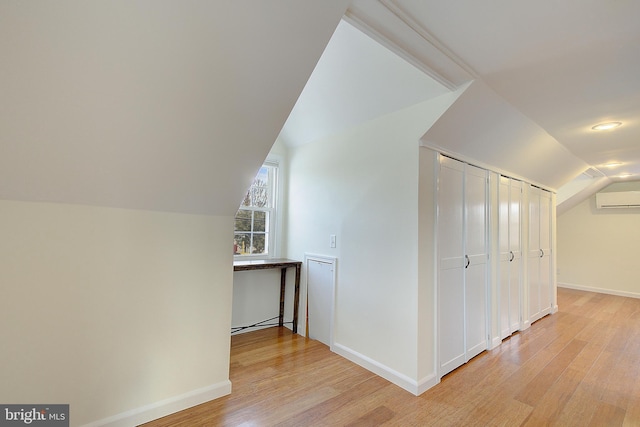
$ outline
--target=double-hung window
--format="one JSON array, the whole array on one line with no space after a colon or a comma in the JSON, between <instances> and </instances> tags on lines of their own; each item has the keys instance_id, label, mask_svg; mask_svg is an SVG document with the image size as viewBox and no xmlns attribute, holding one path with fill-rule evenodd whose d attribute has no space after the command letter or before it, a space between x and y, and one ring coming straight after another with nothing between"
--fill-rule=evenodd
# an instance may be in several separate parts
<instances>
[{"instance_id":1,"label":"double-hung window","mask_svg":"<svg viewBox=\"0 0 640 427\"><path fill-rule=\"evenodd\" d=\"M235 257L257 257L264 258L273 256L275 248L276 202L277 197L278 163L266 162L260 169L247 192L235 217L234 252Z\"/></svg>"}]
</instances>

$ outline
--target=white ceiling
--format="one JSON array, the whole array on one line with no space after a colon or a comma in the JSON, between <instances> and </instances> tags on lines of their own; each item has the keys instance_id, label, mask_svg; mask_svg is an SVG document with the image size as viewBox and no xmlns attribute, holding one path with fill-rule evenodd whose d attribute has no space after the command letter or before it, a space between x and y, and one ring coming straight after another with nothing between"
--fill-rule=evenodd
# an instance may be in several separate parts
<instances>
[{"instance_id":1,"label":"white ceiling","mask_svg":"<svg viewBox=\"0 0 640 427\"><path fill-rule=\"evenodd\" d=\"M443 50L474 77L482 80L508 102L541 127L572 153L612 178L622 173L640 174L640 4L637 0L544 0L533 2L458 0L454 2L435 0L382 0L375 2L354 0L355 6L371 7L370 3L377 3L390 12L391 19L400 20ZM624 125L614 131L593 132L591 126L606 121L621 121ZM615 161L622 162L621 167L603 168L604 164Z\"/></svg>"},{"instance_id":2,"label":"white ceiling","mask_svg":"<svg viewBox=\"0 0 640 427\"><path fill-rule=\"evenodd\" d=\"M11 1L0 0L0 199L58 202L202 214L234 215L242 197L269 150L331 36L346 9L348 0L325 2L302 2L298 0L255 1L143 0L112 1L50 0Z\"/></svg>"},{"instance_id":3,"label":"white ceiling","mask_svg":"<svg viewBox=\"0 0 640 427\"><path fill-rule=\"evenodd\" d=\"M331 39L286 122L280 136L288 146L298 146L341 131L353 126L449 92L449 90L397 55L345 21L341 21Z\"/></svg>"},{"instance_id":4,"label":"white ceiling","mask_svg":"<svg viewBox=\"0 0 640 427\"><path fill-rule=\"evenodd\" d=\"M298 104L307 114L292 113L282 136L293 144L322 136L480 80L459 102L470 102L473 108L461 105L454 110L474 114L482 109L482 98L475 95L495 92L503 101L493 103L511 116L525 115L528 129L547 143L529 167L522 170L537 170L536 165L563 163L563 153L552 142L612 177L623 172L640 173L640 3L636 0L543 0L536 2L457 0L344 0L328 2L289 0L260 1L134 0L125 2L69 0L0 1L0 198L59 202L232 216L245 189L283 126L348 5L347 20L369 36L358 33L343 22L336 35L344 44L329 46L317 69L326 71L334 87L314 75ZM501 162L527 157L538 140L532 137L523 151L509 146ZM605 119L625 122L621 129L594 134L589 127ZM465 126L473 116L456 123L449 114L442 119L451 126ZM569 178L556 173L550 186L562 185ZM622 167L607 169L600 166L609 161L623 161ZM307 93L320 107L303 106ZM447 138L445 125L435 133ZM397 56L381 48L389 47Z\"/></svg>"}]
</instances>

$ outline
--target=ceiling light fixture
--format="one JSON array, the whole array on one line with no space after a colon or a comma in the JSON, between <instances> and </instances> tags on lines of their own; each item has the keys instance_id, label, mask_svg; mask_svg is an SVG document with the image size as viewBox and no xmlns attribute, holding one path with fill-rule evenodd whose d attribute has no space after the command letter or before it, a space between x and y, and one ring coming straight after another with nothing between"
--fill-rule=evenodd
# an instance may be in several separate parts
<instances>
[{"instance_id":1,"label":"ceiling light fixture","mask_svg":"<svg viewBox=\"0 0 640 427\"><path fill-rule=\"evenodd\" d=\"M624 179L633 176L633 174L629 173L626 173L618 175L618 178Z\"/></svg>"},{"instance_id":2,"label":"ceiling light fixture","mask_svg":"<svg viewBox=\"0 0 640 427\"><path fill-rule=\"evenodd\" d=\"M622 123L620 122L609 122L605 123L601 123L596 125L592 127L592 129L597 131L614 129L622 125Z\"/></svg>"}]
</instances>

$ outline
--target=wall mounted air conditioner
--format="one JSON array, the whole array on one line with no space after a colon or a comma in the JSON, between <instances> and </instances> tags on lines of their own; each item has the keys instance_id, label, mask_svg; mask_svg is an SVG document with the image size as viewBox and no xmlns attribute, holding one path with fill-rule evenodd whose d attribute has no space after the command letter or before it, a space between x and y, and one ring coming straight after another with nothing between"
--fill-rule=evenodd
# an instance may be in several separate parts
<instances>
[{"instance_id":1,"label":"wall mounted air conditioner","mask_svg":"<svg viewBox=\"0 0 640 427\"><path fill-rule=\"evenodd\" d=\"M622 192L602 192L596 193L596 205L598 209L615 208L640 208L640 191L626 191Z\"/></svg>"}]
</instances>

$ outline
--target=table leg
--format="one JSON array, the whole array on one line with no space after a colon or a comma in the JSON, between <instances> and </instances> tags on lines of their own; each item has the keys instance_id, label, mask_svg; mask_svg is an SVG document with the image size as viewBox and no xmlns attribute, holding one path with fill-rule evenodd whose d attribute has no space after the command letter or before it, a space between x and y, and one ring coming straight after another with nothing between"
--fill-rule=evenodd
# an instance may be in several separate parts
<instances>
[{"instance_id":1,"label":"table leg","mask_svg":"<svg viewBox=\"0 0 640 427\"><path fill-rule=\"evenodd\" d=\"M281 272L280 295L279 318L279 325L281 328L284 324L284 310L285 298L286 278L286 274L287 268L281 268Z\"/></svg>"},{"instance_id":2,"label":"table leg","mask_svg":"<svg viewBox=\"0 0 640 427\"><path fill-rule=\"evenodd\" d=\"M301 266L300 264L296 264L295 279L294 297L293 318L293 333L297 333L298 321L299 299L300 282Z\"/></svg>"}]
</instances>

